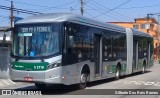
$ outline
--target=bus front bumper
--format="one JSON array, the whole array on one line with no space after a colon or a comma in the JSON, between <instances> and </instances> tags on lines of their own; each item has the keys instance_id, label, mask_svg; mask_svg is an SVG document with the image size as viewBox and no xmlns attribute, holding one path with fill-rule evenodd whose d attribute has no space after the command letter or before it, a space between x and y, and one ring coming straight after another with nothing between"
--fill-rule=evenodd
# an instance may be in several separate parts
<instances>
[{"instance_id":1,"label":"bus front bumper","mask_svg":"<svg viewBox=\"0 0 160 98\"><path fill-rule=\"evenodd\" d=\"M54 84L64 84L62 83L61 72L61 67L56 67L58 68L49 69L51 70L41 71L30 71L20 70L10 69L10 77L12 81L19 82L34 82L32 83L36 82L35 83L39 82L39 83Z\"/></svg>"}]
</instances>

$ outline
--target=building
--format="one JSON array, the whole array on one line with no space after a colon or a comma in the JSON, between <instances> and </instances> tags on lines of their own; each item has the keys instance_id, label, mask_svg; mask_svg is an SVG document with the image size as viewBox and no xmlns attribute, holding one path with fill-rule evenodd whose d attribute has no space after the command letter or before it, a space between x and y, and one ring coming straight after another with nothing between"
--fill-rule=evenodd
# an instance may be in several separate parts
<instances>
[{"instance_id":1,"label":"building","mask_svg":"<svg viewBox=\"0 0 160 98\"><path fill-rule=\"evenodd\" d=\"M10 27L0 27L0 47L10 47L11 45L11 32ZM5 40L4 41L4 39L5 39Z\"/></svg>"},{"instance_id":2,"label":"building","mask_svg":"<svg viewBox=\"0 0 160 98\"><path fill-rule=\"evenodd\" d=\"M132 28L137 29L141 31L149 34L154 37L154 50L155 60L158 60L159 49L157 48L160 46L159 33L158 23L155 18L152 18L152 17L148 19L146 18L137 18L136 17L135 22L109 22L114 24L117 25L122 26L126 28Z\"/></svg>"},{"instance_id":3,"label":"building","mask_svg":"<svg viewBox=\"0 0 160 98\"><path fill-rule=\"evenodd\" d=\"M7 78L8 80L9 76L9 68L10 56L11 42L11 31L10 27L0 27L0 78L2 79L6 79Z\"/></svg>"}]
</instances>

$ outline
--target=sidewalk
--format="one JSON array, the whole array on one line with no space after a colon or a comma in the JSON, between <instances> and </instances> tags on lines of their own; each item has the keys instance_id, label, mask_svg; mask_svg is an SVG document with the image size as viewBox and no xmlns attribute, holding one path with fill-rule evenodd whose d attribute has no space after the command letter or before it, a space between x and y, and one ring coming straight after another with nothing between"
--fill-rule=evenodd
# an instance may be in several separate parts
<instances>
[{"instance_id":1,"label":"sidewalk","mask_svg":"<svg viewBox=\"0 0 160 98\"><path fill-rule=\"evenodd\" d=\"M8 86L17 84L18 83L11 81L13 80L7 79L0 79L0 88L2 88Z\"/></svg>"}]
</instances>

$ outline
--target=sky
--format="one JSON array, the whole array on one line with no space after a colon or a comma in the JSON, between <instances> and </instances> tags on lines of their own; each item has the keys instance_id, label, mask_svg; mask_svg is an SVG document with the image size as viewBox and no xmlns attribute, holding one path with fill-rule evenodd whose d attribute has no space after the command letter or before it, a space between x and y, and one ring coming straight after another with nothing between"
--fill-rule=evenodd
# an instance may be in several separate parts
<instances>
[{"instance_id":1,"label":"sky","mask_svg":"<svg viewBox=\"0 0 160 98\"><path fill-rule=\"evenodd\" d=\"M146 17L148 13L160 13L160 0L83 0L84 2L84 16L87 17L104 22L134 22L134 19L137 18L142 18ZM32 11L44 13L52 13L63 12L80 14L80 0L12 0L14 5L14 8L17 8ZM10 24L9 15L10 17L10 11L2 9L0 9L0 27L3 26L9 26ZM18 12L14 12L14 16L26 18L25 17L31 16L31 14L27 14ZM0 5L10 7L11 1L9 0L0 0ZM152 16L155 17L158 21L158 16L156 15Z\"/></svg>"}]
</instances>

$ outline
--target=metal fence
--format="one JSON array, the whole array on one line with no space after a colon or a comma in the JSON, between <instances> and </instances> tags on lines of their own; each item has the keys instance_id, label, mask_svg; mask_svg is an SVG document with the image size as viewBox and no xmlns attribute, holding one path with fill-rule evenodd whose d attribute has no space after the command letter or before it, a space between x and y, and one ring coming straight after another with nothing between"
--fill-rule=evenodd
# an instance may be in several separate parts
<instances>
[{"instance_id":1,"label":"metal fence","mask_svg":"<svg viewBox=\"0 0 160 98\"><path fill-rule=\"evenodd\" d=\"M9 66L10 56L10 52L8 48L9 47L0 47L0 79L4 78L2 79L6 78L4 79L9 78Z\"/></svg>"}]
</instances>

